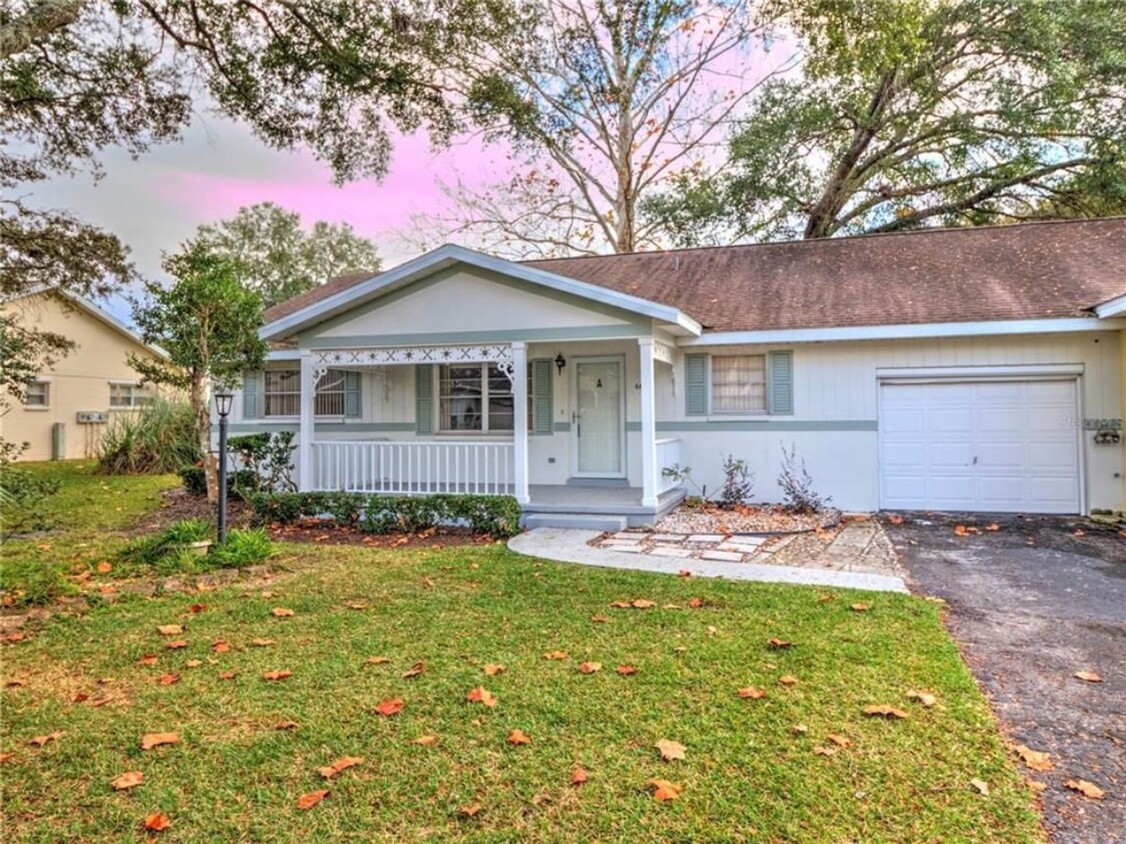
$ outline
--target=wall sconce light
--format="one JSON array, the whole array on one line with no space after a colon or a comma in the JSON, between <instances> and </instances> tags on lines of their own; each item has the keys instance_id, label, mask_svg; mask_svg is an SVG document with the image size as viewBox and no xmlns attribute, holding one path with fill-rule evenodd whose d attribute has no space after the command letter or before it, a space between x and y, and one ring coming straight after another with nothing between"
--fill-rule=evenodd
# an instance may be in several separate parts
<instances>
[{"instance_id":1,"label":"wall sconce light","mask_svg":"<svg viewBox=\"0 0 1126 844\"><path fill-rule=\"evenodd\" d=\"M562 354L558 353L554 360L554 364L555 364L559 373L560 375L566 365L566 361Z\"/></svg>"}]
</instances>

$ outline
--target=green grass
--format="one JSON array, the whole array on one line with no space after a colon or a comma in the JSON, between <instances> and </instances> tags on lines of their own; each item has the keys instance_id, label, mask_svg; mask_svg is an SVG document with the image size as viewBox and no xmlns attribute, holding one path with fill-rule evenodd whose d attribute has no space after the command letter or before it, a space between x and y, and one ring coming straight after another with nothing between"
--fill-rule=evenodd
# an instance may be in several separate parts
<instances>
[{"instance_id":1,"label":"green grass","mask_svg":"<svg viewBox=\"0 0 1126 844\"><path fill-rule=\"evenodd\" d=\"M30 538L8 538L0 546L0 587L9 601L19 604L42 603L72 589L66 576L92 571L101 560L110 559L127 541L118 532L132 525L160 504L160 493L179 484L178 478L170 475L146 476L104 476L95 474L96 463L92 461L60 461L37 463L22 463L18 466L61 481L61 491L47 499L45 506L53 530Z\"/></svg>"},{"instance_id":2,"label":"green grass","mask_svg":"<svg viewBox=\"0 0 1126 844\"><path fill-rule=\"evenodd\" d=\"M144 815L165 811L173 823L158 839L181 842L427 841L832 842L1042 842L1038 816L987 709L931 603L901 595L840 592L823 604L816 589L669 577L536 562L495 546L406 552L340 547L285 546L281 562L294 570L260 588L125 601L79 617L55 616L42 631L4 650L0 750L16 754L0 768L5 839L9 841L141 841ZM707 601L703 609L610 609L611 601L641 597L683 607L695 596ZM654 776L685 786L675 803L658 804L645 785ZM662 764L652 746L663 737L687 746L687 760ZM345 755L365 758L326 785L315 769ZM910 716L898 722L864 718L862 708L877 703L902 707ZM183 623L188 648L168 651L156 625ZM180 744L141 751L143 733L179 730ZM131 769L144 772L143 786L115 794L109 780ZM829 733L845 734L853 745L829 757L814 754ZM500 699L493 710L465 702L466 692L481 684ZM393 719L373 714L373 706L392 696L405 699L405 710ZM332 794L307 812L295 808L297 796L327 786ZM928 710L904 697L918 688L933 690L940 702ZM531 746L510 747L504 739L516 727L533 737ZM748 684L768 689L762 700L741 700L735 690ZM71 702L77 693L120 699L102 706ZM28 738L61 730L65 735L37 750ZM590 772L586 786L569 784L574 764ZM577 667L584 659L603 663L602 672L583 676ZM459 818L458 809L478 801L484 808L472 819ZM292 670L289 680L265 682L264 670ZM410 681L400 674L421 659L426 671ZM423 733L441 736L436 747L410 743ZM482 663L506 664L500 676L484 677ZM770 636L795 642L790 650L769 649ZM173 686L158 685L157 678L172 671L183 678ZM634 677L613 672L621 662L638 666ZM990 784L988 797L970 787L974 777ZM293 608L293 618L273 618L272 607ZM231 652L215 654L209 644L229 640ZM565 661L546 661L544 652L567 650ZM791 689L776 682L787 673L800 679ZM392 658L389 665L364 664L375 654ZM848 609L858 599L872 604L868 613ZM298 722L295 730L274 729L283 718ZM157 654L157 665L137 664L144 654ZM253 647L255 637L275 639L273 646Z\"/></svg>"}]
</instances>

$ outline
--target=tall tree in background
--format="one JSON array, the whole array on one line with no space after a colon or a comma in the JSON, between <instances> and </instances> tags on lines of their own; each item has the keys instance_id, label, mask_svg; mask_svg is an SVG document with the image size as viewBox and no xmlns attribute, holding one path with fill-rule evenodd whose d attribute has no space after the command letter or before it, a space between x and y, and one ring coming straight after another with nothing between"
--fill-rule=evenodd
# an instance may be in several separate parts
<instances>
[{"instance_id":1,"label":"tall tree in background","mask_svg":"<svg viewBox=\"0 0 1126 844\"><path fill-rule=\"evenodd\" d=\"M193 241L215 255L238 262L241 266L243 283L258 294L267 308L310 289L335 276L358 271L379 271L380 260L375 244L356 234L349 224L336 225L317 220L309 230L302 228L300 215L269 202L241 208L236 216L213 225L200 226Z\"/></svg>"},{"instance_id":2,"label":"tall tree in background","mask_svg":"<svg viewBox=\"0 0 1126 844\"><path fill-rule=\"evenodd\" d=\"M198 104L214 105L225 115L248 123L263 142L277 149L307 148L331 167L338 181L384 175L390 151L389 125L408 132L426 124L437 139L447 138L457 125L440 80L442 63L476 38L486 35L485 23L506 20L497 10L504 0L140 0L5 0L0 9L0 135L0 297L44 286L95 296L134 278L126 247L113 235L64 212L39 209L23 195L33 184L60 174L98 173L98 153L115 146L139 156L153 145L175 140ZM64 353L68 346L5 320L2 325L5 354ZM32 356L24 370L40 371L44 358Z\"/></svg>"},{"instance_id":3,"label":"tall tree in background","mask_svg":"<svg viewBox=\"0 0 1126 844\"><path fill-rule=\"evenodd\" d=\"M744 0L536 0L514 36L489 43L486 51L469 54L460 73L469 111L488 139L512 144L512 180L480 190L449 184L446 189L456 208L452 217L429 222L441 237L453 232L486 247L524 256L633 251L661 243L662 223L642 217L638 203L672 175L698 163L722 140L727 121L748 99L765 74L747 69L752 58L784 65L786 60L756 50L764 42Z\"/></svg>"},{"instance_id":4,"label":"tall tree in background","mask_svg":"<svg viewBox=\"0 0 1126 844\"><path fill-rule=\"evenodd\" d=\"M974 0L798 0L788 4L786 23L806 42L806 58L799 78L771 80L731 141L729 163L711 174L683 173L675 192L655 199L645 209L672 229L681 244L896 231L927 225L981 224L1040 217L1053 198L1077 184L1109 197L1124 196L1121 164L1126 153L1126 19L1120 0Z\"/></svg>"},{"instance_id":5,"label":"tall tree in background","mask_svg":"<svg viewBox=\"0 0 1126 844\"><path fill-rule=\"evenodd\" d=\"M146 299L134 303L133 318L145 342L162 347L169 355L167 360L130 355L129 364L147 381L187 390L194 411L210 501L217 500L217 461L211 449L210 397L212 384L237 385L245 372L261 369L268 349L257 333L262 321L262 304L258 294L244 286L238 263L211 253L205 245L189 242L181 251L164 259L164 268L176 281L168 288L150 281L145 285Z\"/></svg>"}]
</instances>

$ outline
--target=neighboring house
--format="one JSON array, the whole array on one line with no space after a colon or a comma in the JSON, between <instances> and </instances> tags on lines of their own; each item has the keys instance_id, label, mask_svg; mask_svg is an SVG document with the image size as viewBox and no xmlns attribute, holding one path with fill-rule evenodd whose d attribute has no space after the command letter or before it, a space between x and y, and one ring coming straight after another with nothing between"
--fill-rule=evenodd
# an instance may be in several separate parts
<instances>
[{"instance_id":1,"label":"neighboring house","mask_svg":"<svg viewBox=\"0 0 1126 844\"><path fill-rule=\"evenodd\" d=\"M949 230L514 263L448 245L380 274L340 278L268 310L262 337L278 344L264 372L248 377L232 421L235 432L288 430L298 432L297 472L301 489L407 494L434 491L512 493L535 523L612 525L650 521L686 494L664 470L688 466L695 482L717 492L725 454L745 459L755 474L755 499L775 502L783 446L794 445L820 492L847 510L897 509L1069 513L1123 506L1121 423L1126 359L1126 218Z\"/></svg>"},{"instance_id":2,"label":"neighboring house","mask_svg":"<svg viewBox=\"0 0 1126 844\"><path fill-rule=\"evenodd\" d=\"M22 461L93 457L102 432L115 413L134 411L152 399L149 391L141 385L139 375L127 364L127 355L164 356L163 352L147 345L123 323L85 298L60 293L38 291L0 303L4 313L16 313L21 323L65 336L77 345L29 387L24 403L6 396L7 409L0 418L0 438L13 442L27 442L31 445L21 456Z\"/></svg>"}]
</instances>

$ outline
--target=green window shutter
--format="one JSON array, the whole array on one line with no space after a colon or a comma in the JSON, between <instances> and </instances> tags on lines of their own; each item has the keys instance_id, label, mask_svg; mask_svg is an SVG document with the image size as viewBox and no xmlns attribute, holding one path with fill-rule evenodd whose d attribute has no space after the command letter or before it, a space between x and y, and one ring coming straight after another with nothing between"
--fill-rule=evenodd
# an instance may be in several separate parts
<instances>
[{"instance_id":1,"label":"green window shutter","mask_svg":"<svg viewBox=\"0 0 1126 844\"><path fill-rule=\"evenodd\" d=\"M243 378L243 419L250 419L259 417L258 400L258 390L259 374L254 372L247 372Z\"/></svg>"},{"instance_id":2,"label":"green window shutter","mask_svg":"<svg viewBox=\"0 0 1126 844\"><path fill-rule=\"evenodd\" d=\"M416 434L433 434L433 389L432 364L421 364L415 366L416 386Z\"/></svg>"},{"instance_id":3,"label":"green window shutter","mask_svg":"<svg viewBox=\"0 0 1126 844\"><path fill-rule=\"evenodd\" d=\"M347 371L345 375L344 416L355 418L362 416L361 399L361 376L359 372Z\"/></svg>"},{"instance_id":4,"label":"green window shutter","mask_svg":"<svg viewBox=\"0 0 1126 844\"><path fill-rule=\"evenodd\" d=\"M685 356L685 413L689 416L699 416L706 415L708 411L707 401L708 397L707 372L707 354L690 354Z\"/></svg>"},{"instance_id":5,"label":"green window shutter","mask_svg":"<svg viewBox=\"0 0 1126 844\"><path fill-rule=\"evenodd\" d=\"M770 413L777 415L793 415L793 364L791 351L775 351L769 353L770 396Z\"/></svg>"},{"instance_id":6,"label":"green window shutter","mask_svg":"<svg viewBox=\"0 0 1126 844\"><path fill-rule=\"evenodd\" d=\"M532 362L532 433L536 435L551 435L553 431L553 361L549 359L537 359Z\"/></svg>"}]
</instances>

